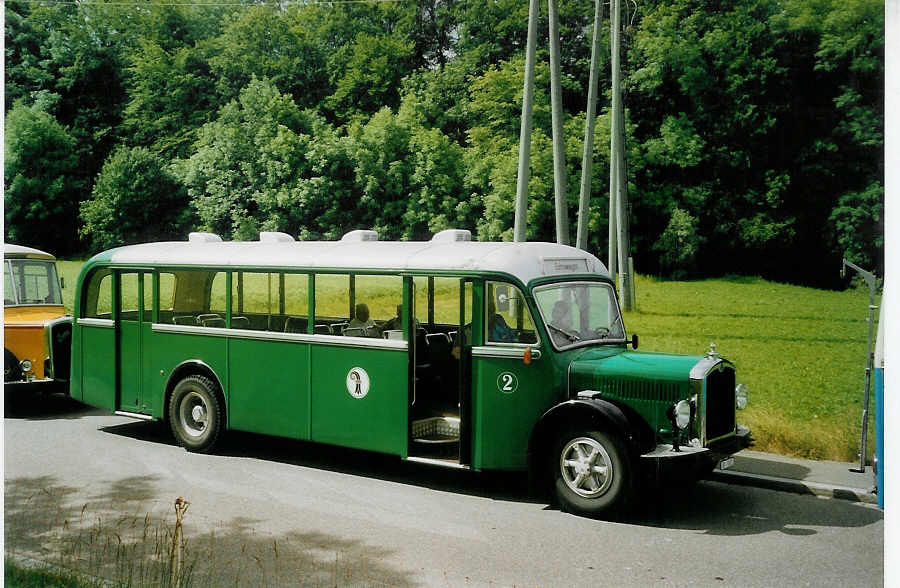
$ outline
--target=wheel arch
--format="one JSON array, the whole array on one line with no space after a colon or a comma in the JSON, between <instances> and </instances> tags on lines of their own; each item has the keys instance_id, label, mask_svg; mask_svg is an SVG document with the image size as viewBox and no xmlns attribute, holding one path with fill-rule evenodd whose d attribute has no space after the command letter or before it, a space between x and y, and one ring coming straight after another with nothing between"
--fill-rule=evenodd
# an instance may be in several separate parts
<instances>
[{"instance_id":1,"label":"wheel arch","mask_svg":"<svg viewBox=\"0 0 900 588\"><path fill-rule=\"evenodd\" d=\"M650 428L645 421L627 408L603 399L572 399L554 406L542 415L532 430L528 446L528 467L529 475L534 482L545 478L544 465L558 435L566 429L581 428L585 430L602 430L618 436L624 443L632 459L640 454Z\"/></svg>"},{"instance_id":2,"label":"wheel arch","mask_svg":"<svg viewBox=\"0 0 900 588\"><path fill-rule=\"evenodd\" d=\"M172 370L167 380L165 390L162 407L163 421L168 423L169 419L168 408L174 389L179 382L186 377L193 375L199 375L207 377L216 384L216 392L222 404L225 416L224 427L228 429L228 411L227 400L224 387L222 381L213 369L207 364L201 360L197 359L190 359L182 362Z\"/></svg>"}]
</instances>

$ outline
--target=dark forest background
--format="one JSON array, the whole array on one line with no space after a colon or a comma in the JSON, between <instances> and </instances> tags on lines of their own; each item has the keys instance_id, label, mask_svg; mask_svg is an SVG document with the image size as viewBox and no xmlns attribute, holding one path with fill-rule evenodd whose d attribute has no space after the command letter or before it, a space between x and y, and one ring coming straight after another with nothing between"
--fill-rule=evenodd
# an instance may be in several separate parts
<instances>
[{"instance_id":1,"label":"dark forest background","mask_svg":"<svg viewBox=\"0 0 900 588\"><path fill-rule=\"evenodd\" d=\"M72 3L8 0L5 4L5 239L69 257L146 240L184 239L188 230L209 229L226 239L256 239L260 230L284 231L303 239L333 239L354 228L375 228L383 239L423 239L446 227L468 228L481 240L511 239L528 13L528 0L430 0L360 3L253 2L220 4L161 2L107 3L97 0ZM684 278L746 273L799 284L833 286L842 255L883 275L883 173L884 4L873 0L641 0L629 3L624 40L627 169L634 259L639 273ZM570 222L575 227L594 7L590 0L559 0ZM529 240L554 240L546 4L541 5L528 224ZM593 176L589 250L606 258L610 84L607 4L605 19Z\"/></svg>"}]
</instances>

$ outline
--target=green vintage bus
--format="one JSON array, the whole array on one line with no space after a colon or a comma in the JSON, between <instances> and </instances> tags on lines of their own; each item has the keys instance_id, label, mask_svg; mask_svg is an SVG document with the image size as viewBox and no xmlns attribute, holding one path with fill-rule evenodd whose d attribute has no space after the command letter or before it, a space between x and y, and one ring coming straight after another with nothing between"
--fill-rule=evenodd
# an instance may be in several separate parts
<instances>
[{"instance_id":1,"label":"green vintage bus","mask_svg":"<svg viewBox=\"0 0 900 588\"><path fill-rule=\"evenodd\" d=\"M748 430L736 424L735 366L712 352L703 357L637 352L637 336L627 337L612 283L603 264L590 253L558 244L472 242L469 231L450 229L425 242L383 242L374 231L353 231L335 242L297 242L287 234L264 232L256 242L225 242L211 233L192 233L187 242L162 242L122 247L95 255L81 270L75 302L70 395L88 404L136 418L166 421L180 444L190 451L210 452L223 430L239 430L388 453L406 460L473 470L529 470L537 480L546 480L564 510L603 517L626 508L637 490L665 469L695 475L706 473L749 442Z\"/></svg>"}]
</instances>

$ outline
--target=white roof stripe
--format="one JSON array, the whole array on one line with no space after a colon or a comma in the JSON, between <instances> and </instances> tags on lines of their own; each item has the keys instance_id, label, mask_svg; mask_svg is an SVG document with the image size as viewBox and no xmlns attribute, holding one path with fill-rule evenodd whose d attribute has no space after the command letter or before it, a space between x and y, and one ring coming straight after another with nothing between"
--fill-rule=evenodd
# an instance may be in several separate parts
<instances>
[{"instance_id":1,"label":"white roof stripe","mask_svg":"<svg viewBox=\"0 0 900 588\"><path fill-rule=\"evenodd\" d=\"M508 273L526 283L538 277L571 273L591 273L609 276L605 266L590 253L568 246L539 242L514 243L506 242L399 242L373 241L262 242L165 242L122 247L111 252L111 262L118 264L157 266L166 265L289 267L317 269L369 269L439 271L486 271Z\"/></svg>"}]
</instances>

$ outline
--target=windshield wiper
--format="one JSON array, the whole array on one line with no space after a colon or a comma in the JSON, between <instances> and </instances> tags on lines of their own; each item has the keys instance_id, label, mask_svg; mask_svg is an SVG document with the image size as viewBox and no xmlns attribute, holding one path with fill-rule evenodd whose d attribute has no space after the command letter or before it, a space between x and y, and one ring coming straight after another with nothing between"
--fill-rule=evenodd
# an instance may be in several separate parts
<instances>
[{"instance_id":1,"label":"windshield wiper","mask_svg":"<svg viewBox=\"0 0 900 588\"><path fill-rule=\"evenodd\" d=\"M562 334L567 337L570 341L575 342L580 341L581 337L577 334L566 330L559 327L551 323L547 323L548 327Z\"/></svg>"}]
</instances>

